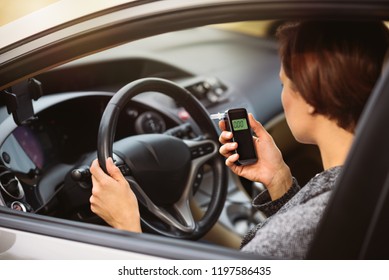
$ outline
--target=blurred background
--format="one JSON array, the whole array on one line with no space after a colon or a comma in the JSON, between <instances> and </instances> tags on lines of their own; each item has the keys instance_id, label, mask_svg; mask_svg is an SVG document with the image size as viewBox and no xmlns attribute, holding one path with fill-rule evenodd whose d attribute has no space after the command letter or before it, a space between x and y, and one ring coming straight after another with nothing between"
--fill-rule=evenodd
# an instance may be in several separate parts
<instances>
[{"instance_id":1,"label":"blurred background","mask_svg":"<svg viewBox=\"0 0 389 280\"><path fill-rule=\"evenodd\" d=\"M0 0L0 26L5 24L16 19L40 9L46 6L59 1L60 0Z\"/></svg>"}]
</instances>

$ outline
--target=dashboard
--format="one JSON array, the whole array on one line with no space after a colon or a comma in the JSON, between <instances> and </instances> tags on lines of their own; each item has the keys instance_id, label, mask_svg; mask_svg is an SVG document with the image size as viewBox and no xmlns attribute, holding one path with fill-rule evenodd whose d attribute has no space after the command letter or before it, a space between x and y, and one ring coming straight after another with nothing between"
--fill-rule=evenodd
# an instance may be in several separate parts
<instances>
[{"instance_id":1,"label":"dashboard","mask_svg":"<svg viewBox=\"0 0 389 280\"><path fill-rule=\"evenodd\" d=\"M82 155L96 150L97 132L102 114L112 94L98 94L90 93L80 97L66 100L56 104L37 114L35 118L22 125L17 127L5 141L0 151L5 162L12 170L26 174L33 172L40 173L48 169L55 164L59 162L70 164L75 162ZM148 133L163 133L170 128L178 125L177 121L170 118L152 108L138 102L133 101L126 107L119 120L116 133L116 140L133 135Z\"/></svg>"}]
</instances>

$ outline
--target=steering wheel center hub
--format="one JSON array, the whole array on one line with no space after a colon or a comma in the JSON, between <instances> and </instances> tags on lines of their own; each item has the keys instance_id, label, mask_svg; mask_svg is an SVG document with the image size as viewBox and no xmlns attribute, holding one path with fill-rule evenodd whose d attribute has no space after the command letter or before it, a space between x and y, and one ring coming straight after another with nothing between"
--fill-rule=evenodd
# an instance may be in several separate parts
<instances>
[{"instance_id":1,"label":"steering wheel center hub","mask_svg":"<svg viewBox=\"0 0 389 280\"><path fill-rule=\"evenodd\" d=\"M191 156L189 148L181 140L174 137L160 134L146 134L134 136L114 143L114 153L121 156L130 169L133 176L142 187L143 190L156 205L169 205L177 202L182 195L189 176L191 161Z\"/></svg>"}]
</instances>

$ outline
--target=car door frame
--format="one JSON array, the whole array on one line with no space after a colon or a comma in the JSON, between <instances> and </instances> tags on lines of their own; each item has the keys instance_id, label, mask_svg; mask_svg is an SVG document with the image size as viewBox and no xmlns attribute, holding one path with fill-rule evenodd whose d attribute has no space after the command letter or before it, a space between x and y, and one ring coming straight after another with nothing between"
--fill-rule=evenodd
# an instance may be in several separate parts
<instances>
[{"instance_id":1,"label":"car door frame","mask_svg":"<svg viewBox=\"0 0 389 280\"><path fill-rule=\"evenodd\" d=\"M143 6L129 7L103 15L105 22L98 22L99 17L73 22L71 26L65 26L20 42L14 48L0 54L0 83L3 89L19 80L24 80L64 62L92 53L97 49L103 49L125 42L142 38L164 32L206 24L240 20L279 18L316 18L320 16L335 18L346 16L353 18L368 19L374 18L387 19L389 14L388 1L376 1L372 3L361 1L355 4L350 1L341 0L336 2L328 1L312 1L308 2L290 1L267 1L221 0L198 1L169 1L163 1L166 6L162 7L157 2L148 2ZM253 256L232 250L197 242L175 240L147 234L139 235L98 226L69 221L26 213L16 213L11 210L1 208L0 213L1 235L9 235L26 232L39 236L44 236L61 239L66 247L66 241L90 244L101 247L164 258L203 259L249 258ZM346 170L351 174L365 171L356 163L359 158L357 148L370 144L361 134L368 132L369 123L374 117L376 108L369 107L370 112L365 114L359 133L359 139L348 160ZM334 245L329 241L327 257L334 256L335 252L351 248L341 246L347 235ZM311 251L310 258L319 258L325 248L320 247ZM339 214L337 205L328 216L329 224L334 214ZM342 189L352 182L343 176ZM40 258L39 254L30 254L27 258ZM317 241L327 238L325 233L321 238L319 232ZM328 231L332 230L330 225L322 225ZM349 256L366 256L359 252ZM330 240L336 240L336 234L332 234ZM347 186L345 196L351 191ZM334 194L332 204L337 199ZM131 12L137 9L135 15ZM336 196L341 191L337 189ZM121 17L115 18L119 13ZM124 11L128 16L123 16Z\"/></svg>"}]
</instances>

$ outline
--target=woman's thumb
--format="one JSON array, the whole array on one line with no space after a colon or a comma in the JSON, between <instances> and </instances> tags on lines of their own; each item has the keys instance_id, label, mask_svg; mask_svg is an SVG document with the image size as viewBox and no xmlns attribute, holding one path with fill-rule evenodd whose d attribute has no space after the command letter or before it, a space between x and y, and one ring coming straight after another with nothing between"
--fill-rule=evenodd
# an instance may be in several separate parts
<instances>
[{"instance_id":1,"label":"woman's thumb","mask_svg":"<svg viewBox=\"0 0 389 280\"><path fill-rule=\"evenodd\" d=\"M108 159L107 157L106 164L107 170L110 176L116 180L122 179L123 177L123 176L120 170L114 163L112 158L110 156Z\"/></svg>"},{"instance_id":2,"label":"woman's thumb","mask_svg":"<svg viewBox=\"0 0 389 280\"><path fill-rule=\"evenodd\" d=\"M262 137L268 134L260 122L256 120L252 114L250 113L248 114L249 118L250 125L253 130L253 131L257 137Z\"/></svg>"}]
</instances>

